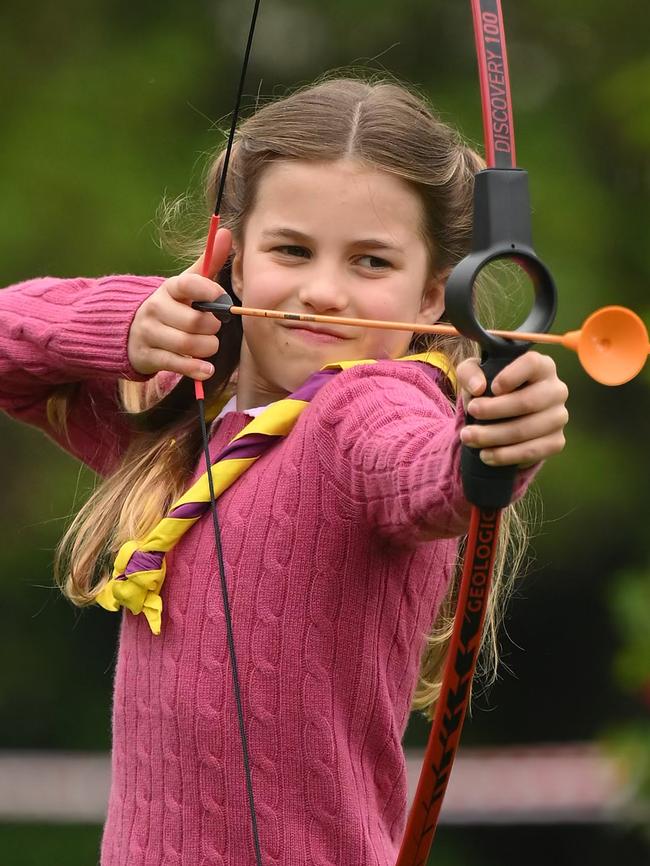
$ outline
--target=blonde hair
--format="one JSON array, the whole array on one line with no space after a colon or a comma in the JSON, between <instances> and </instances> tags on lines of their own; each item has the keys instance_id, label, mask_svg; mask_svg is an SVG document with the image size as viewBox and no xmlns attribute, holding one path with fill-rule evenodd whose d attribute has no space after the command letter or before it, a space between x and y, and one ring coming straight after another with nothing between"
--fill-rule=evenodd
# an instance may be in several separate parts
<instances>
[{"instance_id":1,"label":"blonde hair","mask_svg":"<svg viewBox=\"0 0 650 866\"><path fill-rule=\"evenodd\" d=\"M391 81L354 78L329 78L261 107L238 127L221 208L222 223L231 229L236 240L244 235L246 218L254 205L258 182L266 166L274 160L325 160L354 159L366 166L393 174L407 184L422 203L422 233L430 252L432 273L444 274L468 252L471 238L473 178L485 164L456 131L439 119L422 97ZM192 413L180 413L173 429L136 434L119 468L100 485L78 514L58 547L55 568L57 579L69 599L79 606L91 603L108 578L110 562L124 540L144 535L183 491L197 459L200 446ZM524 523L510 507L502 524L502 536L484 638L484 668L493 679L497 670L499 621L525 548ZM453 618L457 585L455 580L428 639L413 707L431 712L440 691L441 672ZM205 392L215 398L226 389L239 360L240 333L227 350L221 347L217 373ZM153 406L160 398L155 380L146 384L122 382L121 397L127 411L135 412ZM464 338L436 337L425 340L415 337L410 348L418 352L426 345L446 353L455 365L476 351ZM222 151L213 161L207 173L206 201L212 207L221 175L224 155ZM50 407L52 420L65 418L66 394L53 396ZM202 251L203 233L185 247L189 259ZM228 265L218 277L224 288L230 289ZM490 324L484 313L481 321Z\"/></svg>"}]
</instances>

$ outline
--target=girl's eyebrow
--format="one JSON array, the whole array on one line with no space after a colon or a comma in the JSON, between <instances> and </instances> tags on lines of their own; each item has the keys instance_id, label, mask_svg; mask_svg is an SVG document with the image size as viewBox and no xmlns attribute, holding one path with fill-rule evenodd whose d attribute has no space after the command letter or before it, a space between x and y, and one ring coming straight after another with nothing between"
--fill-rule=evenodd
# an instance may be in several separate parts
<instances>
[{"instance_id":1,"label":"girl's eyebrow","mask_svg":"<svg viewBox=\"0 0 650 866\"><path fill-rule=\"evenodd\" d=\"M280 226L276 227L275 226L268 229L263 230L261 234L262 238L268 240L290 238L304 242L308 242L312 240L309 236L298 230L293 228Z\"/></svg>"},{"instance_id":2,"label":"girl's eyebrow","mask_svg":"<svg viewBox=\"0 0 650 866\"><path fill-rule=\"evenodd\" d=\"M289 239L296 240L303 243L313 243L313 238L306 234L296 229L282 226L276 226L263 230L261 234L264 240L272 240ZM376 249L395 250L399 250L398 244L375 238L363 238L351 241L350 246Z\"/></svg>"}]
</instances>

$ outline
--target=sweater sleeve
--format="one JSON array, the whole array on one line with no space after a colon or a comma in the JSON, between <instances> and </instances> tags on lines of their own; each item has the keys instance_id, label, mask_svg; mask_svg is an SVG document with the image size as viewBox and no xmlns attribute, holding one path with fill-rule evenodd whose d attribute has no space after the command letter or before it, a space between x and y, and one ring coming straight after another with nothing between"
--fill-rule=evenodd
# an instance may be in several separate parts
<instances>
[{"instance_id":1,"label":"sweater sleeve","mask_svg":"<svg viewBox=\"0 0 650 866\"><path fill-rule=\"evenodd\" d=\"M103 475L110 470L130 441L131 433L119 410L117 384L120 379L143 380L130 365L127 355L128 331L138 306L163 282L160 277L111 276L99 279L60 279L48 277L27 281L0 291L0 408L16 419L38 427L65 449ZM54 429L48 420L47 401L62 386L70 386L66 432Z\"/></svg>"},{"instance_id":2,"label":"sweater sleeve","mask_svg":"<svg viewBox=\"0 0 650 866\"><path fill-rule=\"evenodd\" d=\"M342 504L354 519L362 519L395 543L410 544L419 541L460 536L467 531L471 507L464 497L460 472L460 431L466 422L461 400L454 407L437 383L437 376L423 364L384 361L374 365L354 367L340 374L315 400L314 446L321 460L322 470L336 489ZM521 497L539 467L518 472L514 498Z\"/></svg>"}]
</instances>

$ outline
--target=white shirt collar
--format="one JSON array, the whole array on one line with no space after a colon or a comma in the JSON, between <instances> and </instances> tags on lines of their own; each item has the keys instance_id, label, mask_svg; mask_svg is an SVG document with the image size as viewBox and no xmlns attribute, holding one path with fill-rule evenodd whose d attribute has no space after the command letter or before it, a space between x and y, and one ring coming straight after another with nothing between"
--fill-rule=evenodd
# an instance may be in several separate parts
<instances>
[{"instance_id":1,"label":"white shirt collar","mask_svg":"<svg viewBox=\"0 0 650 866\"><path fill-rule=\"evenodd\" d=\"M236 395L233 395L213 421L217 421L229 413L237 411L236 406ZM256 417L264 411L268 407L265 405L244 410L244 413L252 417Z\"/></svg>"}]
</instances>

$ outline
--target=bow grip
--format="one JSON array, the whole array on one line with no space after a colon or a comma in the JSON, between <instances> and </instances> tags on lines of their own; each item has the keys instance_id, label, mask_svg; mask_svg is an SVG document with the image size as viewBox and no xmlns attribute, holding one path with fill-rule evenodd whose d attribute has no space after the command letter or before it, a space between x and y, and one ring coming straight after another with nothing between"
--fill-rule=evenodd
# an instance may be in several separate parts
<instances>
[{"instance_id":1,"label":"bow grip","mask_svg":"<svg viewBox=\"0 0 650 866\"><path fill-rule=\"evenodd\" d=\"M518 467L514 465L502 466L489 466L480 459L480 449L462 445L461 452L461 474L465 496L469 502L482 508L502 508L507 506L512 499ZM527 349L523 343L515 355L511 350L506 354L485 356L481 364L481 368L486 378L487 388L482 396L492 397L492 383L497 374L512 361L515 356L521 354ZM467 413L467 424L489 424L498 422L475 419Z\"/></svg>"}]
</instances>

